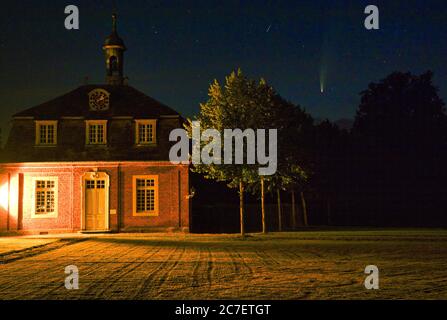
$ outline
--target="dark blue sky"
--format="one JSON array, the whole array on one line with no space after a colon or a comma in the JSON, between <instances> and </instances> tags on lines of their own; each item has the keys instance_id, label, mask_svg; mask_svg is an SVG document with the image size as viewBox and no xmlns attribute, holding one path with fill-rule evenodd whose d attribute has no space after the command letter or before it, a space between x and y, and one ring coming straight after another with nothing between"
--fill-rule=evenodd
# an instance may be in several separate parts
<instances>
[{"instance_id":1,"label":"dark blue sky","mask_svg":"<svg viewBox=\"0 0 447 320\"><path fill-rule=\"evenodd\" d=\"M171 106L186 116L196 113L200 102L206 101L208 84L214 79L222 80L232 70L240 66L249 77L264 77L285 98L303 106L315 117L335 119L353 117L359 101L359 93L372 81L377 81L396 70L420 73L429 69L435 72L435 83L440 89L441 98L447 100L447 4L444 0L404 1L339 1L327 0L263 1L259 0L245 1L117 1L119 20L119 33L127 45L125 73L130 79L130 85ZM12 114L60 95L82 84L87 74L91 83L103 83L105 74L101 44L111 29L111 14L114 1L98 0L77 0L2 1L0 11L0 125L5 128ZM81 24L79 31L67 31L64 27L64 7L70 4L79 5ZM364 27L364 7L369 4L376 4L380 10L380 31L367 31ZM324 95L320 93L320 70L327 72Z\"/></svg>"}]
</instances>

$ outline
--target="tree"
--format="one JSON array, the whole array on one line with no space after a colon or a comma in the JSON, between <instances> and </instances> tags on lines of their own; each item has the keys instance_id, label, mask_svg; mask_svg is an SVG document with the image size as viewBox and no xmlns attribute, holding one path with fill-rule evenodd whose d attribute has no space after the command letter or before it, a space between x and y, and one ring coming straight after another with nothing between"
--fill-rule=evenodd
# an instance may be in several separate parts
<instances>
[{"instance_id":1,"label":"tree","mask_svg":"<svg viewBox=\"0 0 447 320\"><path fill-rule=\"evenodd\" d=\"M348 182L346 175L348 170L345 164L345 160L349 150L348 145L348 132L345 130L341 130L334 124L328 120L324 120L315 127L315 151L314 162L316 170L311 182L312 189L317 190L321 202L326 209L326 220L328 225L333 224L333 212L336 206L337 196L340 197L342 192L346 190Z\"/></svg>"},{"instance_id":2,"label":"tree","mask_svg":"<svg viewBox=\"0 0 447 320\"><path fill-rule=\"evenodd\" d=\"M438 145L446 139L445 128L445 114L444 103L438 95L438 90L432 83L433 74L429 71L419 76L398 72L393 73L378 83L371 83L367 89L361 93L361 102L358 108L353 129L353 133L366 139L369 147L375 147L391 149L402 149L410 146L417 147Z\"/></svg>"},{"instance_id":3,"label":"tree","mask_svg":"<svg viewBox=\"0 0 447 320\"><path fill-rule=\"evenodd\" d=\"M280 137L281 149L281 158L278 165L279 169L277 174L282 176L280 180L281 189L290 192L292 205L292 227L295 228L297 219L296 215L295 198L295 191L299 191L301 199L304 226L308 226L307 212L307 208L304 196L304 189L308 183L314 169L313 151L314 147L314 127L312 117L304 110L299 106L289 106L282 117L285 121L284 128L284 134ZM278 202L280 201L278 196Z\"/></svg>"},{"instance_id":4,"label":"tree","mask_svg":"<svg viewBox=\"0 0 447 320\"><path fill-rule=\"evenodd\" d=\"M243 75L240 68L237 72L233 72L227 77L223 89L216 79L209 89L209 97L208 101L200 105L200 111L195 120L200 122L200 130L203 135L208 129L217 132L223 137L226 129L239 129L243 132L248 129L265 129L274 128L275 123L273 121L275 110L276 93L264 80L256 81L249 79ZM259 182L259 164L247 164L247 147L242 149L244 164L235 164L235 152L232 153L232 164L225 164L224 154L216 154L214 150L204 149L202 153L206 151L216 160L210 164L197 163L193 165L193 171L203 174L205 178L226 182L230 188L239 188L240 206L240 222L241 236L245 235L244 221L245 217L244 202L244 194L248 186ZM193 123L190 119L186 127L191 136L193 129ZM217 142L222 150L224 146L223 140ZM209 141L202 141L202 146L208 145ZM236 145L232 139L232 146ZM245 142L249 139L245 137Z\"/></svg>"},{"instance_id":5,"label":"tree","mask_svg":"<svg viewBox=\"0 0 447 320\"><path fill-rule=\"evenodd\" d=\"M352 133L355 140L356 160L351 169L355 173L359 188L365 196L369 194L375 197L374 204L364 199L364 212L370 211L370 223L402 225L404 223L421 225L426 223L430 215L444 207L437 195L444 186L446 177L445 170L447 131L444 103L438 95L438 90L432 83L433 74L429 71L420 75L397 72L393 73L378 83L371 83L366 90L361 93L361 102L358 109Z\"/></svg>"},{"instance_id":6,"label":"tree","mask_svg":"<svg viewBox=\"0 0 447 320\"><path fill-rule=\"evenodd\" d=\"M283 220L283 213L281 201L281 191L290 191L292 196L292 202L295 202L295 189L300 188L300 190L306 185L310 172L311 157L310 148L312 144L313 121L309 114L304 111L301 107L286 101L278 95L276 95L274 112L271 118L271 122L278 131L278 154L277 171L273 176L261 178L260 184L250 184L250 190L255 194L261 194L261 203L263 222L263 232L266 232L265 219L265 191L271 194L276 194L277 203L278 225L278 230L282 232ZM296 227L296 216L295 207L292 205L292 220L294 220L293 226Z\"/></svg>"}]
</instances>

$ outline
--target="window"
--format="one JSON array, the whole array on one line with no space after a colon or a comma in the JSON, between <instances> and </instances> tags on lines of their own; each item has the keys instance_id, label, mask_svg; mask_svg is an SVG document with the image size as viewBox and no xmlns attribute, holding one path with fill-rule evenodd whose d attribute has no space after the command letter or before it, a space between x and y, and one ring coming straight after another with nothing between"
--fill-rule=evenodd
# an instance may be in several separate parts
<instances>
[{"instance_id":1,"label":"window","mask_svg":"<svg viewBox=\"0 0 447 320\"><path fill-rule=\"evenodd\" d=\"M158 216L158 176L133 176L133 194L134 216Z\"/></svg>"},{"instance_id":2,"label":"window","mask_svg":"<svg viewBox=\"0 0 447 320\"><path fill-rule=\"evenodd\" d=\"M57 121L36 121L36 145L56 145L57 143Z\"/></svg>"},{"instance_id":3,"label":"window","mask_svg":"<svg viewBox=\"0 0 447 320\"><path fill-rule=\"evenodd\" d=\"M112 76L113 75L119 75L118 62L118 61L117 57L113 56L109 58L109 68Z\"/></svg>"},{"instance_id":4,"label":"window","mask_svg":"<svg viewBox=\"0 0 447 320\"><path fill-rule=\"evenodd\" d=\"M155 144L156 142L156 120L136 120L136 144L138 145L142 145Z\"/></svg>"},{"instance_id":5,"label":"window","mask_svg":"<svg viewBox=\"0 0 447 320\"><path fill-rule=\"evenodd\" d=\"M107 142L107 121L105 120L103 121L86 121L86 144L91 145L105 145Z\"/></svg>"},{"instance_id":6,"label":"window","mask_svg":"<svg viewBox=\"0 0 447 320\"><path fill-rule=\"evenodd\" d=\"M104 180L86 180L86 189L105 189L106 183L106 181Z\"/></svg>"},{"instance_id":7,"label":"window","mask_svg":"<svg viewBox=\"0 0 447 320\"><path fill-rule=\"evenodd\" d=\"M37 218L42 217L42 218L57 217L57 178L53 177L46 178L37 178L33 179L35 201L34 202L33 218Z\"/></svg>"}]
</instances>

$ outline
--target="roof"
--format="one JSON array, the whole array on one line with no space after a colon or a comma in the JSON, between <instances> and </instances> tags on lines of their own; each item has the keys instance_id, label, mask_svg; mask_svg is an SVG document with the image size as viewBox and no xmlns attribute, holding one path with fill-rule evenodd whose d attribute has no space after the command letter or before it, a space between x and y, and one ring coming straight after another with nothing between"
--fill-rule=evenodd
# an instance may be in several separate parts
<instances>
[{"instance_id":1,"label":"roof","mask_svg":"<svg viewBox=\"0 0 447 320\"><path fill-rule=\"evenodd\" d=\"M116 13L115 12L112 16L113 25L112 32L106 39L104 45L105 46L112 46L116 45L122 47L125 51L126 49L124 42L119 36L117 32L117 21L118 17Z\"/></svg>"},{"instance_id":2,"label":"roof","mask_svg":"<svg viewBox=\"0 0 447 320\"><path fill-rule=\"evenodd\" d=\"M115 45L123 47L125 49L124 41L120 38L116 32L112 32L106 39L104 43L104 46L110 46Z\"/></svg>"},{"instance_id":3,"label":"roof","mask_svg":"<svg viewBox=\"0 0 447 320\"><path fill-rule=\"evenodd\" d=\"M158 118L161 116L179 116L179 113L158 101L129 86L123 85L84 85L68 93L49 101L18 113L13 116L14 118L27 117L33 117L34 119L51 120L56 120L63 117L82 117L96 119L94 118L125 117L131 117L144 119L147 118ZM104 89L110 93L110 106L108 110L102 111L90 111L88 95L93 89Z\"/></svg>"}]
</instances>

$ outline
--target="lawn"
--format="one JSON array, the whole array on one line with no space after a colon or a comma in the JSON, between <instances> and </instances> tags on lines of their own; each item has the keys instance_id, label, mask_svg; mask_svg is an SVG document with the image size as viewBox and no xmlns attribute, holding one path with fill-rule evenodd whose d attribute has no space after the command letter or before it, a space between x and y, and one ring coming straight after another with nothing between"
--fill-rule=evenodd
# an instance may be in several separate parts
<instances>
[{"instance_id":1,"label":"lawn","mask_svg":"<svg viewBox=\"0 0 447 320\"><path fill-rule=\"evenodd\" d=\"M312 231L288 233L276 233L265 235L255 234L242 241L237 235L149 234L120 234L70 238L34 237L0 239L0 299L447 299L447 230L340 230L336 231ZM365 277L364 270L367 265L376 265L380 271L380 290L366 290L363 284ZM68 290L64 288L65 268L69 265L76 265L79 270L79 290Z\"/></svg>"},{"instance_id":2,"label":"lawn","mask_svg":"<svg viewBox=\"0 0 447 320\"><path fill-rule=\"evenodd\" d=\"M11 254L12 251L21 251L28 248L31 248L45 245L58 240L56 239L29 239L21 237L7 237L1 238L0 236L0 256L7 254Z\"/></svg>"}]
</instances>

